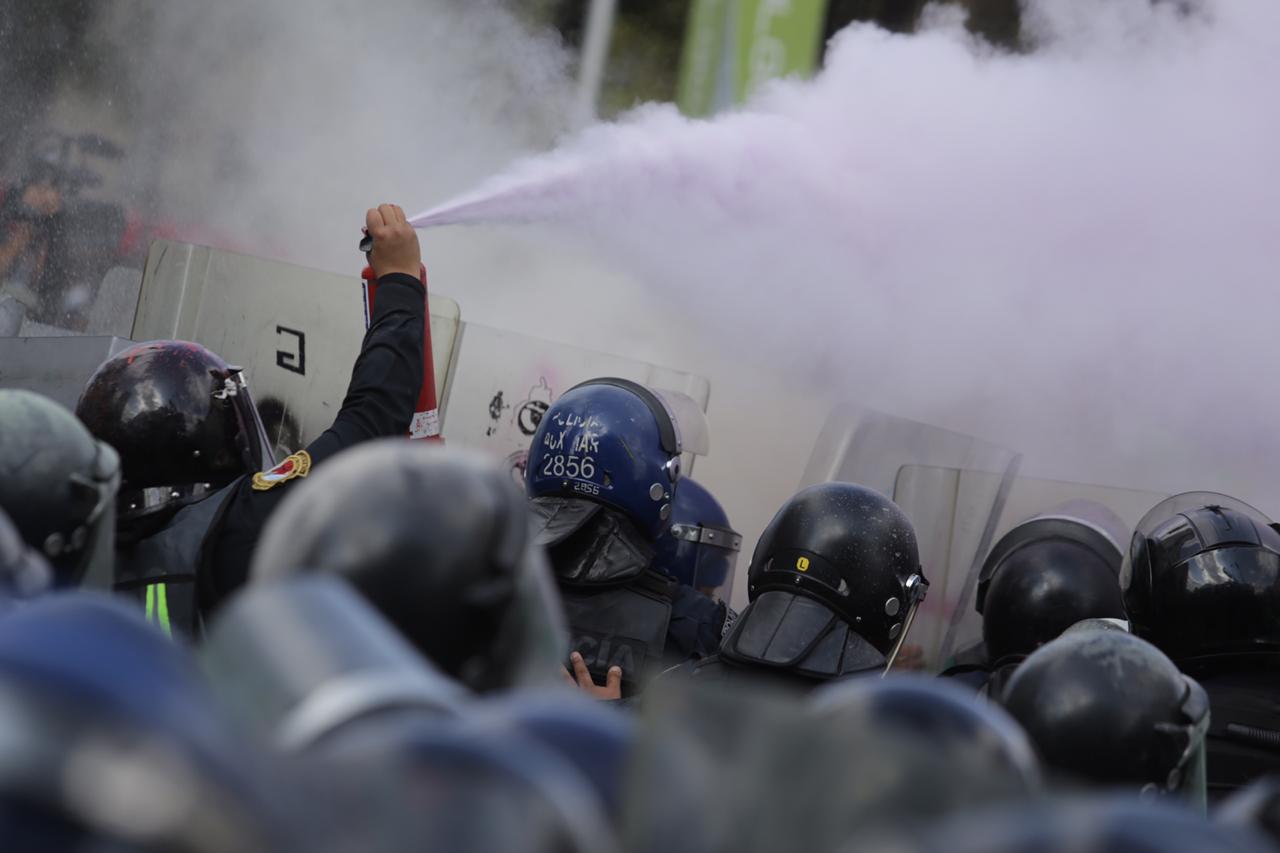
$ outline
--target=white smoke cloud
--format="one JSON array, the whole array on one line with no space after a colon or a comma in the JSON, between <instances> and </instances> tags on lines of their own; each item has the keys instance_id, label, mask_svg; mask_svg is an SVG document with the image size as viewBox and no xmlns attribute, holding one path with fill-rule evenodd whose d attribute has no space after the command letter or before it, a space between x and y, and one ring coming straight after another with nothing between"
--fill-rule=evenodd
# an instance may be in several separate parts
<instances>
[{"instance_id":1,"label":"white smoke cloud","mask_svg":"<svg viewBox=\"0 0 1280 853\"><path fill-rule=\"evenodd\" d=\"M407 203L457 192L518 156L548 147L566 125L572 95L565 51L551 32L534 32L497 0L292 0L168 0L111 0L101 9L97 37L115 46L124 74L117 84L119 105L132 115L133 138L128 140L134 187L152 189L150 203L163 221L180 225L195 237L321 267L347 270L360 262L355 247L365 208L389 199ZM336 241L338 231L353 239Z\"/></svg>"},{"instance_id":2,"label":"white smoke cloud","mask_svg":"<svg viewBox=\"0 0 1280 853\"><path fill-rule=\"evenodd\" d=\"M909 38L858 25L838 34L816 81L774 85L742 111L710 121L689 121L668 107L645 107L616 125L594 127L554 153L525 161L435 214L434 223L550 221L578 234L671 302L702 318L689 325L745 370L766 372L782 383L808 383L813 395L857 398L901 414L978 434L1028 452L1031 471L1045 475L1159 489L1218 488L1280 508L1280 457L1275 438L1280 409L1268 387L1268 368L1280 354L1274 327L1280 304L1280 107L1273 90L1280 77L1280 5L1268 0L1219 0L1198 4L1120 0L1030 0L1025 20L1035 51L1003 54L972 39L949 14L933 14L927 31Z\"/></svg>"}]
</instances>

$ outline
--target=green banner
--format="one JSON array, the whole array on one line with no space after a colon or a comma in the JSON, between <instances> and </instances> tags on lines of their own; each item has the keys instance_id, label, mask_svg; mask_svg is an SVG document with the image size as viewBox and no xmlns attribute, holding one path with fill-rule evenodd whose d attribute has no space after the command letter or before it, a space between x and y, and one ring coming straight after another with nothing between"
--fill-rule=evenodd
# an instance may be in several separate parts
<instances>
[{"instance_id":1,"label":"green banner","mask_svg":"<svg viewBox=\"0 0 1280 853\"><path fill-rule=\"evenodd\" d=\"M695 0L690 9L683 54L678 99L681 110L689 116L706 116L744 102L766 81L783 76L809 76L815 71L828 0Z\"/></svg>"}]
</instances>

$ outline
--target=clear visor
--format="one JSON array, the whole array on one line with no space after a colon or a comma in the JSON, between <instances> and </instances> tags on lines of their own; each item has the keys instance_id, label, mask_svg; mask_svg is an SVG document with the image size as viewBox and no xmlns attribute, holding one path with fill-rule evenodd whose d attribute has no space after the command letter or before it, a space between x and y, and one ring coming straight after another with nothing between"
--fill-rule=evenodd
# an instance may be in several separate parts
<instances>
[{"instance_id":1,"label":"clear visor","mask_svg":"<svg viewBox=\"0 0 1280 853\"><path fill-rule=\"evenodd\" d=\"M697 455L707 455L709 451L709 425L702 407L691 397L681 392L662 389L650 388L664 406L676 429L681 452Z\"/></svg>"},{"instance_id":2,"label":"clear visor","mask_svg":"<svg viewBox=\"0 0 1280 853\"><path fill-rule=\"evenodd\" d=\"M1193 808L1204 815L1207 811L1206 739L1210 722L1210 709L1208 696L1202 687L1190 678L1185 678L1188 689L1183 705L1183 713L1192 721L1187 730L1187 742L1179 761L1166 782L1166 791L1180 795Z\"/></svg>"},{"instance_id":3,"label":"clear visor","mask_svg":"<svg viewBox=\"0 0 1280 853\"><path fill-rule=\"evenodd\" d=\"M1252 518L1265 526L1269 526L1273 521L1256 508L1238 499L1220 493L1205 491L1195 491L1182 493L1165 499L1156 505L1145 514L1134 528L1134 532L1149 538L1159 527L1178 514L1203 507L1217 507L1235 510Z\"/></svg>"},{"instance_id":4,"label":"clear visor","mask_svg":"<svg viewBox=\"0 0 1280 853\"><path fill-rule=\"evenodd\" d=\"M1224 494L1207 491L1193 491L1178 494L1162 500L1144 514L1135 527L1131 540L1152 538L1157 530L1182 513L1206 507L1218 507L1237 511L1251 518L1264 527L1272 525L1272 520L1255 507L1240 500ZM1122 586L1127 587L1132 577L1132 546L1124 550L1121 572Z\"/></svg>"},{"instance_id":5,"label":"clear visor","mask_svg":"<svg viewBox=\"0 0 1280 853\"><path fill-rule=\"evenodd\" d=\"M671 527L671 535L678 541L677 556L693 555L686 562L693 565L691 577L679 577L680 580L711 598L728 603L731 597L742 540L741 535L730 528L705 525L676 524Z\"/></svg>"},{"instance_id":6,"label":"clear visor","mask_svg":"<svg viewBox=\"0 0 1280 853\"><path fill-rule=\"evenodd\" d=\"M909 602L907 614L901 623L901 629L887 658L885 668L882 675L887 675L894 667L907 644L907 639L918 611L927 594L929 583L924 577L918 574L912 574L906 582L906 596Z\"/></svg>"},{"instance_id":7,"label":"clear visor","mask_svg":"<svg viewBox=\"0 0 1280 853\"><path fill-rule=\"evenodd\" d=\"M253 400L244 371L240 368L231 368L234 372L231 380L235 383L236 389L234 393L227 396L233 396L233 407L243 435L248 444L247 451L250 458L245 460L252 471L268 471L277 464L272 444L257 408Z\"/></svg>"},{"instance_id":8,"label":"clear visor","mask_svg":"<svg viewBox=\"0 0 1280 853\"><path fill-rule=\"evenodd\" d=\"M112 589L115 554L116 499L122 475L119 457L115 450L103 442L97 441L96 454L88 476L73 475L74 485L93 496L93 507L68 544L80 551L77 576L73 581L76 585L105 590Z\"/></svg>"}]
</instances>

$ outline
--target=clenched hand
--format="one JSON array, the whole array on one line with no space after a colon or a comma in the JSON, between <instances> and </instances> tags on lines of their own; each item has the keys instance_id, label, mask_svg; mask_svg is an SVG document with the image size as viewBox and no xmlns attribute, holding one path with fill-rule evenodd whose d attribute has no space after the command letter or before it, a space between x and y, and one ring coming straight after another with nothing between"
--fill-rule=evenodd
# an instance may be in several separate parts
<instances>
[{"instance_id":1,"label":"clenched hand","mask_svg":"<svg viewBox=\"0 0 1280 853\"><path fill-rule=\"evenodd\" d=\"M376 278L393 273L405 273L417 278L421 270L421 251L416 231L408 224L403 209L396 205L384 204L377 208L368 210L366 216L366 233L373 238L373 247L368 258Z\"/></svg>"}]
</instances>

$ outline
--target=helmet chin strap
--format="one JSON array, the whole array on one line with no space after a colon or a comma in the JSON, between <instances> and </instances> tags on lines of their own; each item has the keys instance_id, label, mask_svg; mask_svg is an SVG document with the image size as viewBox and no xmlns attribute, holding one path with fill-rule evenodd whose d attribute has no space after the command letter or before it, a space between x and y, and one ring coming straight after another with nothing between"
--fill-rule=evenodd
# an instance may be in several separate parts
<instances>
[{"instance_id":1,"label":"helmet chin strap","mask_svg":"<svg viewBox=\"0 0 1280 853\"><path fill-rule=\"evenodd\" d=\"M912 574L906 582L906 596L909 601L908 609L902 624L902 628L890 653L887 657L886 664L881 676L886 676L890 671L903 646L911 628L917 611L927 592L928 582L919 574Z\"/></svg>"}]
</instances>

